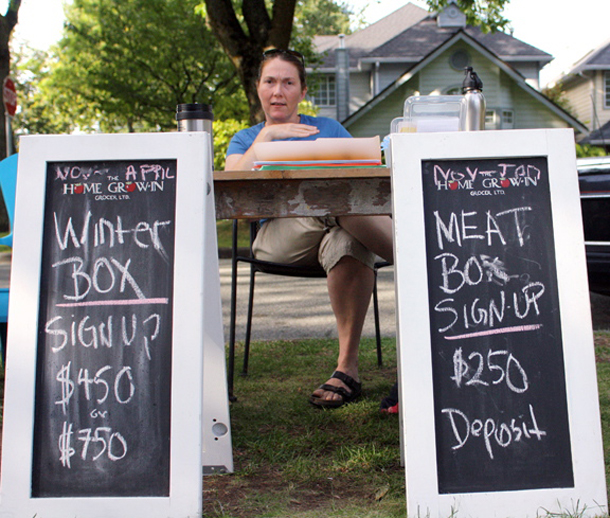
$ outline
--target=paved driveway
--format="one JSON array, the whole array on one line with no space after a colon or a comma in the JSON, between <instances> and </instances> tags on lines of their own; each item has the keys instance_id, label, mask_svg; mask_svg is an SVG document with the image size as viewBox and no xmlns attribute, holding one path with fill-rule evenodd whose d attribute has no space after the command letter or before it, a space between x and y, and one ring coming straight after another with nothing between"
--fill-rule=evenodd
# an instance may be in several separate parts
<instances>
[{"instance_id":1,"label":"paved driveway","mask_svg":"<svg viewBox=\"0 0 610 518\"><path fill-rule=\"evenodd\" d=\"M326 288L326 279L293 278L273 275L257 274L252 335L252 340L293 339L324 337L336 337L336 328ZM379 271L379 295L381 332L383 336L395 336L395 312L393 278L393 267L388 267ZM249 267L242 263L239 268L238 285L238 315L236 336L238 341L244 339L246 321L249 278ZM230 260L222 259L220 263L220 272L225 340L229 335L231 266ZM375 337L373 312L371 303L363 332L364 336Z\"/></svg>"},{"instance_id":2,"label":"paved driveway","mask_svg":"<svg viewBox=\"0 0 610 518\"><path fill-rule=\"evenodd\" d=\"M258 274L255 296L255 309L252 336L253 340L296 339L318 337L336 337L336 329L328 298L325 279L304 279ZM379 270L379 291L381 331L382 335L392 337L396 336L395 316L394 277L393 266ZM249 277L247 265L241 264L238 280L238 318L237 339L242 340L245 334L246 306ZM594 330L610 329L610 297L595 294L591 294L591 302ZM220 259L220 273L225 339L228 339L231 268L230 259ZM10 269L10 256L0 257L0 286L8 286ZM374 337L374 322L371 305L365 324L364 335Z\"/></svg>"},{"instance_id":3,"label":"paved driveway","mask_svg":"<svg viewBox=\"0 0 610 518\"><path fill-rule=\"evenodd\" d=\"M253 340L294 339L320 337L336 337L336 329L326 289L326 279L301 279L261 274L257 273L252 338ZM378 289L380 304L381 335L394 337L396 333L395 317L394 276L393 266L379 271ZM249 276L248 267L242 263L238 280L238 317L237 340L244 340ZM594 330L610 329L610 297L595 294L591 294L591 302ZM225 330L225 339L228 339L231 268L230 260L222 259L220 263L221 287L223 303L223 315ZM365 323L364 336L375 336L372 303Z\"/></svg>"}]
</instances>

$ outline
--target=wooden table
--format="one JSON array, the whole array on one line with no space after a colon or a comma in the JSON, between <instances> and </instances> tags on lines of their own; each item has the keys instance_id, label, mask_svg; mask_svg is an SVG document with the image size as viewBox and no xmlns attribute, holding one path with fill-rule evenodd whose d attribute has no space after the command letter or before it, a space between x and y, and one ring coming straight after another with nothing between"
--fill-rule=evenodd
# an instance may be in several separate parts
<instances>
[{"instance_id":1,"label":"wooden table","mask_svg":"<svg viewBox=\"0 0 610 518\"><path fill-rule=\"evenodd\" d=\"M391 214L391 187L390 170L386 167L364 167L362 168L326 168L291 170L225 171L214 172L214 186L217 219L232 219L278 217L362 215L381 214Z\"/></svg>"}]
</instances>

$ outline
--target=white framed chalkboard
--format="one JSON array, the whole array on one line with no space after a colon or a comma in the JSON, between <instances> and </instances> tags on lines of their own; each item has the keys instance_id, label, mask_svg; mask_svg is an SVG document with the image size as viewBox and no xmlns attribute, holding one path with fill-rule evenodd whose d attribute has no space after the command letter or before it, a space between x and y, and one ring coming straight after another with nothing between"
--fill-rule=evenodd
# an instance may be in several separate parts
<instances>
[{"instance_id":1,"label":"white framed chalkboard","mask_svg":"<svg viewBox=\"0 0 610 518\"><path fill-rule=\"evenodd\" d=\"M548 512L581 512L588 517L608 512L590 308L573 137L571 129L391 135L401 413L407 488L407 507L409 516L532 517Z\"/></svg>"},{"instance_id":2,"label":"white framed chalkboard","mask_svg":"<svg viewBox=\"0 0 610 518\"><path fill-rule=\"evenodd\" d=\"M210 178L209 136L205 133L151 134L23 137L20 148L11 289L3 439L0 507L4 516L159 517L195 517L201 514L202 484L202 398L206 284L204 278Z\"/></svg>"}]
</instances>

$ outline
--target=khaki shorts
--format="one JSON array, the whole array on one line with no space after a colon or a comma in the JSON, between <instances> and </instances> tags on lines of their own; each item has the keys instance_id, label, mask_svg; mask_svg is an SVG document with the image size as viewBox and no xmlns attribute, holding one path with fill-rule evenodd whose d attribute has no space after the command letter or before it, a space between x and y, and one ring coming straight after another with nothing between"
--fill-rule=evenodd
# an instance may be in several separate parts
<instances>
[{"instance_id":1,"label":"khaki shorts","mask_svg":"<svg viewBox=\"0 0 610 518\"><path fill-rule=\"evenodd\" d=\"M279 218L267 220L260 229L253 245L253 252L257 259L287 264L307 266L321 265L327 274L343 256L352 256L373 270L376 256L350 234L339 226L335 217L306 217L304 218Z\"/></svg>"}]
</instances>

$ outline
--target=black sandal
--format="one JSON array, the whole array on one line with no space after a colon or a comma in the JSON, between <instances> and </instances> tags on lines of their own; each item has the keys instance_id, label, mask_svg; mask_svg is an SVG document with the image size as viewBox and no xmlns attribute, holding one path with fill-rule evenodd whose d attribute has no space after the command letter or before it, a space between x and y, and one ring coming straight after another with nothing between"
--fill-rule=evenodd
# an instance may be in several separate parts
<instances>
[{"instance_id":1,"label":"black sandal","mask_svg":"<svg viewBox=\"0 0 610 518\"><path fill-rule=\"evenodd\" d=\"M352 392L348 392L344 387L339 387L325 383L318 388L322 390L332 392L341 396L342 399L332 400L327 400L312 394L309 399L310 403L319 408L337 408L354 401L361 395L362 389L362 384L356 381L350 376L340 371L335 371L331 377L341 380Z\"/></svg>"}]
</instances>

